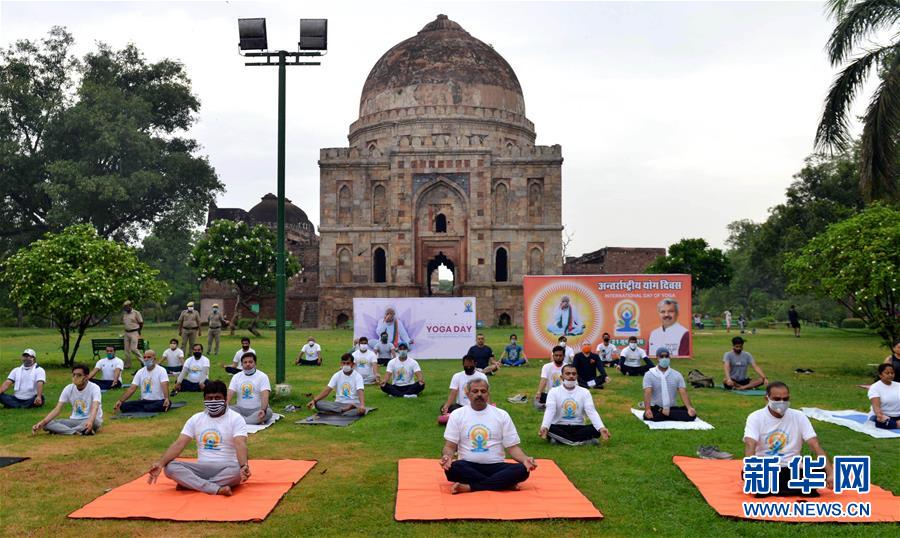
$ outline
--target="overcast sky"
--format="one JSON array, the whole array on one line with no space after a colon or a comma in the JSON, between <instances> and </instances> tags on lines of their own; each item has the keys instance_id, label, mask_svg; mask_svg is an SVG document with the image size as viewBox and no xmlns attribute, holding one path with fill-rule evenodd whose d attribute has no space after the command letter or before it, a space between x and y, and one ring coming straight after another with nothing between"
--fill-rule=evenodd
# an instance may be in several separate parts
<instances>
[{"instance_id":1,"label":"overcast sky","mask_svg":"<svg viewBox=\"0 0 900 538\"><path fill-rule=\"evenodd\" d=\"M177 58L185 64L202 107L191 135L199 140L227 190L218 200L218 206L250 208L267 192L275 192L277 69L244 67L236 49L238 17L267 17L270 48L296 48L299 18L329 18L329 52L321 67L288 68L287 195L318 224L318 148L347 146L348 127L358 116L359 95L370 68L389 47L411 36L442 12L503 55L515 70L525 93L526 113L536 126L538 145L563 145L563 225L575 235L568 253L579 254L606 246L667 246L685 237L700 237L723 247L728 223L739 218L765 219L768 208L783 201L784 191L810 151L822 101L834 73L822 51L832 25L819 2L687 3L286 2L282 3L220 2L184 3L83 3L1 2L0 7L0 44L43 36L51 25L64 25L75 35L79 55L92 49L97 40L119 47L133 41L150 59Z\"/></svg>"}]
</instances>

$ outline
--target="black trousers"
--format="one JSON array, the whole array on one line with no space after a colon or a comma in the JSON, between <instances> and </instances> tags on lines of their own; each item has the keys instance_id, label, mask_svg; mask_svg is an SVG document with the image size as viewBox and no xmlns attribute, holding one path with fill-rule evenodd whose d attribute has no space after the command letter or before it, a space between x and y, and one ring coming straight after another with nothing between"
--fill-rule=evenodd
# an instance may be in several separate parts
<instances>
[{"instance_id":1,"label":"black trousers","mask_svg":"<svg viewBox=\"0 0 900 538\"><path fill-rule=\"evenodd\" d=\"M774 496L790 496L813 497L820 497L819 493L815 490L810 491L810 493L804 494L801 489L791 488L787 485L790 480L790 467L781 467L778 478L779 484L779 489L778 493L762 494L755 494L755 497L760 498Z\"/></svg>"},{"instance_id":2,"label":"black trousers","mask_svg":"<svg viewBox=\"0 0 900 538\"><path fill-rule=\"evenodd\" d=\"M390 362L391 358L377 358L377 363L381 366L385 366Z\"/></svg>"},{"instance_id":3,"label":"black trousers","mask_svg":"<svg viewBox=\"0 0 900 538\"><path fill-rule=\"evenodd\" d=\"M635 367L624 365L626 364L620 364L620 370L623 375L636 376L642 376L653 366L645 364Z\"/></svg>"},{"instance_id":4,"label":"black trousers","mask_svg":"<svg viewBox=\"0 0 900 538\"><path fill-rule=\"evenodd\" d=\"M511 489L519 483L528 479L529 473L525 466L519 463L501 463L485 464L475 463L463 460L456 460L451 465L451 469L444 472L449 481L469 485L473 491L484 490L498 491Z\"/></svg>"},{"instance_id":5,"label":"black trousers","mask_svg":"<svg viewBox=\"0 0 900 538\"><path fill-rule=\"evenodd\" d=\"M121 383L119 381L105 380L95 379L91 378L90 381L95 384L99 386L103 390L109 390L113 388L117 388L121 387Z\"/></svg>"},{"instance_id":6,"label":"black trousers","mask_svg":"<svg viewBox=\"0 0 900 538\"><path fill-rule=\"evenodd\" d=\"M448 414L462 407L462 406L456 403L452 403L448 408Z\"/></svg>"},{"instance_id":7,"label":"black trousers","mask_svg":"<svg viewBox=\"0 0 900 538\"><path fill-rule=\"evenodd\" d=\"M237 374L242 372L242 369L234 367L228 366L226 366L225 369L226 372L232 374Z\"/></svg>"},{"instance_id":8,"label":"black trousers","mask_svg":"<svg viewBox=\"0 0 900 538\"><path fill-rule=\"evenodd\" d=\"M549 427L549 432L574 442L583 442L594 438L598 438L601 434L591 425L578 425L554 424Z\"/></svg>"},{"instance_id":9,"label":"black trousers","mask_svg":"<svg viewBox=\"0 0 900 538\"><path fill-rule=\"evenodd\" d=\"M386 384L380 387L382 391L392 396L398 397L402 397L406 395L418 394L424 390L424 385L417 382L408 385L400 386L386 383Z\"/></svg>"},{"instance_id":10,"label":"black trousers","mask_svg":"<svg viewBox=\"0 0 900 538\"><path fill-rule=\"evenodd\" d=\"M588 386L587 381L590 380L585 380L578 378L578 386L589 389L593 388L594 389L603 389L603 380L598 378L594 378L593 381L597 384L593 387Z\"/></svg>"},{"instance_id":11,"label":"black trousers","mask_svg":"<svg viewBox=\"0 0 900 538\"><path fill-rule=\"evenodd\" d=\"M195 383L185 379L181 382L181 386L180 391L183 392L201 392L202 390L199 383Z\"/></svg>"},{"instance_id":12,"label":"black trousers","mask_svg":"<svg viewBox=\"0 0 900 538\"><path fill-rule=\"evenodd\" d=\"M662 413L662 407L658 406L651 406L650 409L654 417L648 420L654 421L681 421L686 422L693 421L697 418L694 416L689 416L686 406L674 406L670 407L669 415L667 416Z\"/></svg>"},{"instance_id":13,"label":"black trousers","mask_svg":"<svg viewBox=\"0 0 900 538\"><path fill-rule=\"evenodd\" d=\"M133 400L124 402L120 407L120 411L123 413L146 412L165 412L164 404L164 400Z\"/></svg>"},{"instance_id":14,"label":"black trousers","mask_svg":"<svg viewBox=\"0 0 900 538\"><path fill-rule=\"evenodd\" d=\"M167 373L179 373L183 370L183 365L178 365L180 366L163 366Z\"/></svg>"},{"instance_id":15,"label":"black trousers","mask_svg":"<svg viewBox=\"0 0 900 538\"><path fill-rule=\"evenodd\" d=\"M304 366L320 366L318 359L314 360L300 359L298 359L296 363L297 365Z\"/></svg>"},{"instance_id":16,"label":"black trousers","mask_svg":"<svg viewBox=\"0 0 900 538\"><path fill-rule=\"evenodd\" d=\"M0 404L8 408L22 408L41 407L33 405L36 397L34 397L27 399L21 399L17 398L13 395L3 393L5 394L0 394Z\"/></svg>"}]
</instances>

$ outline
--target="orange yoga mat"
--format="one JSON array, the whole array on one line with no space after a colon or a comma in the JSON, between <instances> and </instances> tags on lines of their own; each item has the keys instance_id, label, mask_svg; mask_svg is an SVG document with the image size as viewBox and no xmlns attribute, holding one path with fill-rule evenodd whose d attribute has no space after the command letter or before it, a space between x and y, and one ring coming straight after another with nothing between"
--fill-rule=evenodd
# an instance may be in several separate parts
<instances>
[{"instance_id":1,"label":"orange yoga mat","mask_svg":"<svg viewBox=\"0 0 900 538\"><path fill-rule=\"evenodd\" d=\"M251 477L248 481L234 488L234 494L230 497L211 495L195 491L175 490L175 483L162 474L154 486L147 483L147 474L112 490L67 516L73 518L116 519L138 518L180 521L263 521L287 491L304 477L315 465L317 461L295 460L250 460Z\"/></svg>"},{"instance_id":2,"label":"orange yoga mat","mask_svg":"<svg viewBox=\"0 0 900 538\"><path fill-rule=\"evenodd\" d=\"M603 515L568 479L559 467L551 460L537 459L537 467L526 481L521 483L517 491L480 491L454 495L450 493L451 482L447 481L438 459L401 459L398 463L398 489L395 513L396 521L473 520L520 520L558 518L581 519L602 519Z\"/></svg>"},{"instance_id":3,"label":"orange yoga mat","mask_svg":"<svg viewBox=\"0 0 900 538\"><path fill-rule=\"evenodd\" d=\"M771 521L817 523L834 522L857 523L886 522L900 522L900 498L888 491L873 485L869 493L844 492L838 495L829 490L819 490L821 497L805 499L811 502L839 502L845 506L850 502L871 502L871 518L860 518L825 516L816 518L802 517L767 516L744 516L742 502L794 502L798 497L781 497L757 498L752 495L743 493L743 482L741 478L742 460L708 460L689 457L675 456L673 461L699 490L706 501L719 515L736 518Z\"/></svg>"}]
</instances>

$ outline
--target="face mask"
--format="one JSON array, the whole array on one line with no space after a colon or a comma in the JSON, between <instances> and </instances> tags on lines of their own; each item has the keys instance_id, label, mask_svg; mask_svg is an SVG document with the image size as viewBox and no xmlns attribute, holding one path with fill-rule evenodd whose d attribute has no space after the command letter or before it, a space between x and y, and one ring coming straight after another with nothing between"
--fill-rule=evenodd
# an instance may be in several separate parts
<instances>
[{"instance_id":1,"label":"face mask","mask_svg":"<svg viewBox=\"0 0 900 538\"><path fill-rule=\"evenodd\" d=\"M366 343L363 343L359 344L359 350L361 351L365 351L368 349L368 345Z\"/></svg>"},{"instance_id":2,"label":"face mask","mask_svg":"<svg viewBox=\"0 0 900 538\"><path fill-rule=\"evenodd\" d=\"M608 344L610 340L609 338L604 338L603 341L606 344Z\"/></svg>"},{"instance_id":3,"label":"face mask","mask_svg":"<svg viewBox=\"0 0 900 538\"><path fill-rule=\"evenodd\" d=\"M204 401L204 405L208 414L213 417L217 417L221 415L225 412L226 408L226 402L223 400L208 400Z\"/></svg>"},{"instance_id":4,"label":"face mask","mask_svg":"<svg viewBox=\"0 0 900 538\"><path fill-rule=\"evenodd\" d=\"M511 345L515 345L517 344L517 340L515 339L511 339L510 342Z\"/></svg>"},{"instance_id":5,"label":"face mask","mask_svg":"<svg viewBox=\"0 0 900 538\"><path fill-rule=\"evenodd\" d=\"M346 365L342 366L342 371L345 375L349 375L352 372L353 368L351 365Z\"/></svg>"},{"instance_id":6,"label":"face mask","mask_svg":"<svg viewBox=\"0 0 900 538\"><path fill-rule=\"evenodd\" d=\"M187 310L189 312L193 312L193 307L188 307Z\"/></svg>"},{"instance_id":7,"label":"face mask","mask_svg":"<svg viewBox=\"0 0 900 538\"><path fill-rule=\"evenodd\" d=\"M584 355L588 355L589 354L591 350L590 346L583 346L581 350Z\"/></svg>"},{"instance_id":8,"label":"face mask","mask_svg":"<svg viewBox=\"0 0 900 538\"><path fill-rule=\"evenodd\" d=\"M658 366L662 368L669 368L670 364L670 358L666 357L664 358L659 358L658 362Z\"/></svg>"},{"instance_id":9,"label":"face mask","mask_svg":"<svg viewBox=\"0 0 900 538\"><path fill-rule=\"evenodd\" d=\"M309 346L312 346L316 343L312 340L309 340L308 343Z\"/></svg>"},{"instance_id":10,"label":"face mask","mask_svg":"<svg viewBox=\"0 0 900 538\"><path fill-rule=\"evenodd\" d=\"M575 380L564 380L562 383L565 388L567 389L571 389L575 387L577 383Z\"/></svg>"},{"instance_id":11,"label":"face mask","mask_svg":"<svg viewBox=\"0 0 900 538\"><path fill-rule=\"evenodd\" d=\"M387 336L382 336L381 338L381 342L386 343L387 341Z\"/></svg>"},{"instance_id":12,"label":"face mask","mask_svg":"<svg viewBox=\"0 0 900 538\"><path fill-rule=\"evenodd\" d=\"M200 359L202 356L202 352L194 352L193 355L195 358Z\"/></svg>"},{"instance_id":13,"label":"face mask","mask_svg":"<svg viewBox=\"0 0 900 538\"><path fill-rule=\"evenodd\" d=\"M398 355L400 359L404 359L407 358L408 354L408 351L404 350L402 350L398 352Z\"/></svg>"},{"instance_id":14,"label":"face mask","mask_svg":"<svg viewBox=\"0 0 900 538\"><path fill-rule=\"evenodd\" d=\"M115 357L114 353L107 353L106 357L109 359L113 359Z\"/></svg>"},{"instance_id":15,"label":"face mask","mask_svg":"<svg viewBox=\"0 0 900 538\"><path fill-rule=\"evenodd\" d=\"M790 401L775 401L769 400L768 407L773 411L780 415L784 415L787 410L789 409L790 405Z\"/></svg>"},{"instance_id":16,"label":"face mask","mask_svg":"<svg viewBox=\"0 0 900 538\"><path fill-rule=\"evenodd\" d=\"M464 371L467 375L471 375L475 372L476 368L473 366L471 367L464 367Z\"/></svg>"},{"instance_id":17,"label":"face mask","mask_svg":"<svg viewBox=\"0 0 900 538\"><path fill-rule=\"evenodd\" d=\"M33 358L29 357L27 358L23 358L22 361L23 365L26 369L31 367L34 365L35 361Z\"/></svg>"},{"instance_id":18,"label":"face mask","mask_svg":"<svg viewBox=\"0 0 900 538\"><path fill-rule=\"evenodd\" d=\"M212 311L213 313L217 313L218 312L218 308L213 308Z\"/></svg>"},{"instance_id":19,"label":"face mask","mask_svg":"<svg viewBox=\"0 0 900 538\"><path fill-rule=\"evenodd\" d=\"M635 343L631 343L630 342L629 347L631 350L636 350L637 344Z\"/></svg>"},{"instance_id":20,"label":"face mask","mask_svg":"<svg viewBox=\"0 0 900 538\"><path fill-rule=\"evenodd\" d=\"M244 370L245 375L250 376L254 375L256 372L257 371L255 365L253 368Z\"/></svg>"},{"instance_id":21,"label":"face mask","mask_svg":"<svg viewBox=\"0 0 900 538\"><path fill-rule=\"evenodd\" d=\"M142 360L143 365L148 369L152 369L156 362L152 359L144 359L146 360Z\"/></svg>"},{"instance_id":22,"label":"face mask","mask_svg":"<svg viewBox=\"0 0 900 538\"><path fill-rule=\"evenodd\" d=\"M248 345L250 344L242 344L242 349L244 350L248 350L250 346Z\"/></svg>"}]
</instances>

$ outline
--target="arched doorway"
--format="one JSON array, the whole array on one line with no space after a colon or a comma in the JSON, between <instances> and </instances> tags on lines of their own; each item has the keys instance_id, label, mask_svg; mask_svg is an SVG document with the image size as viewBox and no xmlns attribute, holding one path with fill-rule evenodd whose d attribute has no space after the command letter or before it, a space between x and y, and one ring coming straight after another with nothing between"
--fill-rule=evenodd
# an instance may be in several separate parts
<instances>
[{"instance_id":1,"label":"arched doorway","mask_svg":"<svg viewBox=\"0 0 900 538\"><path fill-rule=\"evenodd\" d=\"M345 328L349 320L349 316L345 313L342 312L337 315L336 320L336 327L341 328Z\"/></svg>"},{"instance_id":2,"label":"arched doorway","mask_svg":"<svg viewBox=\"0 0 900 538\"><path fill-rule=\"evenodd\" d=\"M426 270L427 296L444 295L453 296L455 289L455 264L443 252L439 252L435 257L428 261Z\"/></svg>"}]
</instances>

